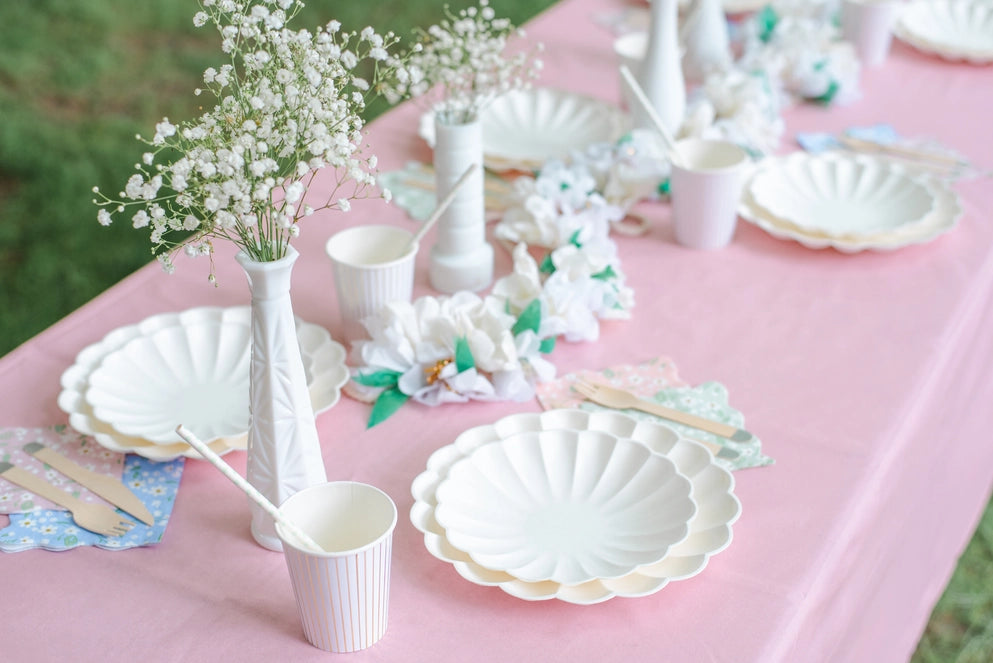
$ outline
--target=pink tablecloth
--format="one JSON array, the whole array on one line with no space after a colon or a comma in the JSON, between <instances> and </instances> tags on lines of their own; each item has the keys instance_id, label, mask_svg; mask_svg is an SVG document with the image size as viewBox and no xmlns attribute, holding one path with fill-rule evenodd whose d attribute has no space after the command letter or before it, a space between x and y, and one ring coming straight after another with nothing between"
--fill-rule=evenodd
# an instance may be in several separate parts
<instances>
[{"instance_id":1,"label":"pink tablecloth","mask_svg":"<svg viewBox=\"0 0 993 663\"><path fill-rule=\"evenodd\" d=\"M987 499L993 471L993 447L990 443L993 349L993 188L987 179L958 184L966 214L957 230L932 243L891 253L843 254L805 249L743 224L728 250L701 254L674 245L667 204L646 208L656 227L647 238L619 238L621 260L639 299L632 321L608 323L597 344L559 344L552 358L562 373L668 355L688 382L722 381L777 465L736 474L743 511L732 546L695 579L672 584L656 595L583 607L556 602L528 603L468 582L429 554L406 517L396 529L390 626L383 642L349 660L415 661L604 660L746 663L906 661ZM0 557L2 660L176 661L181 660L324 661L328 656L304 642L282 557L257 547L248 534L248 501L208 463L189 462L165 540L158 546L116 553L87 548L59 554L34 551ZM154 313L200 305L240 305L249 299L244 278L226 250L217 260L220 288L207 284L207 263L183 263L172 277L150 265L0 360L0 426L42 426L67 420L55 403L59 377L80 349L114 328ZM844 108L803 107L787 113L788 131L831 130L886 121L904 135L929 135L959 149L989 169L992 165L993 69L941 61L896 42L887 65L863 74L863 99ZM408 487L434 449L450 442L461 430L539 405L473 404L433 409L412 405L372 431L364 430L368 407L346 399L318 419L329 476L366 481L388 490L404 514L412 504ZM608 32L593 22L594 13L622 9L619 0L566 0L533 22L529 35L547 43L545 83L615 101L619 94ZM338 332L330 268L323 254L323 241L335 228L372 221L410 224L401 210L371 201L341 214L306 221L293 290L298 315ZM418 109L404 106L369 128L384 171L431 155L416 134ZM227 458L242 472L245 456L234 452ZM428 292L423 268L418 275L418 292ZM500 253L498 272L508 270L508 257Z\"/></svg>"}]
</instances>

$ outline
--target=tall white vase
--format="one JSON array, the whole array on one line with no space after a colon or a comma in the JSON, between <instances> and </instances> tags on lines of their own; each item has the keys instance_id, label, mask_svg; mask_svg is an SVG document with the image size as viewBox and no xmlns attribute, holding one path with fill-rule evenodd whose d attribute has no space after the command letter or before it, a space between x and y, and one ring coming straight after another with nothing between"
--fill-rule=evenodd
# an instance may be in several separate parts
<instances>
[{"instance_id":1,"label":"tall white vase","mask_svg":"<svg viewBox=\"0 0 993 663\"><path fill-rule=\"evenodd\" d=\"M726 16L720 0L694 0L680 31L680 36L685 48L682 64L684 76L688 81L702 82L708 74L727 69L732 61L729 33Z\"/></svg>"},{"instance_id":2,"label":"tall white vase","mask_svg":"<svg viewBox=\"0 0 993 663\"><path fill-rule=\"evenodd\" d=\"M488 286L492 282L494 255L492 246L486 242L485 206L483 170L482 127L478 120L461 124L449 124L439 119L436 114L434 157L437 202L446 197L455 183L473 163L480 166L458 190L451 204L437 222L436 238L431 250L429 269L429 279L433 288L444 293L452 293L463 290L478 291Z\"/></svg>"},{"instance_id":3,"label":"tall white vase","mask_svg":"<svg viewBox=\"0 0 993 663\"><path fill-rule=\"evenodd\" d=\"M291 272L299 253L290 246L284 258L271 262L257 262L240 251L236 257L246 273L251 291L252 347L250 369L250 398L251 418L248 437L247 480L277 507L293 494L305 488L326 482L327 478L297 336L290 295ZM273 520L261 507L251 501L251 532L256 541L265 548L278 551L283 549L276 533Z\"/></svg>"},{"instance_id":4,"label":"tall white vase","mask_svg":"<svg viewBox=\"0 0 993 663\"><path fill-rule=\"evenodd\" d=\"M681 57L678 33L678 0L651 0L650 23L646 52L637 76L638 81L662 122L671 135L676 136L683 122L686 106L686 89L681 64ZM639 104L633 112L635 126L641 128L655 128L653 124Z\"/></svg>"}]
</instances>

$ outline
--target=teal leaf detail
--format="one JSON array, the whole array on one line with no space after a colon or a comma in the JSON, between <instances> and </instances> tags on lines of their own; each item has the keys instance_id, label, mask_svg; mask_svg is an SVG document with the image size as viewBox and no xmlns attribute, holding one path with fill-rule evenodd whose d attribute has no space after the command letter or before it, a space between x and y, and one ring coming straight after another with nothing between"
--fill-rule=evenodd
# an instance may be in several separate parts
<instances>
[{"instance_id":1,"label":"teal leaf detail","mask_svg":"<svg viewBox=\"0 0 993 663\"><path fill-rule=\"evenodd\" d=\"M580 231L578 228L569 238L568 242L577 248L581 248L582 244L579 240Z\"/></svg>"},{"instance_id":2,"label":"teal leaf detail","mask_svg":"<svg viewBox=\"0 0 993 663\"><path fill-rule=\"evenodd\" d=\"M540 342L539 349L540 353L546 354L550 353L554 350L556 342L556 337L550 337L544 339Z\"/></svg>"},{"instance_id":3,"label":"teal leaf detail","mask_svg":"<svg viewBox=\"0 0 993 663\"><path fill-rule=\"evenodd\" d=\"M821 95L812 99L813 102L824 105L830 104L840 89L840 86L836 80L831 80L827 91Z\"/></svg>"},{"instance_id":4,"label":"teal leaf detail","mask_svg":"<svg viewBox=\"0 0 993 663\"><path fill-rule=\"evenodd\" d=\"M537 334L540 326L541 318L541 305L539 299L536 298L529 303L522 312L513 326L511 331L514 336L528 330L535 332Z\"/></svg>"},{"instance_id":5,"label":"teal leaf detail","mask_svg":"<svg viewBox=\"0 0 993 663\"><path fill-rule=\"evenodd\" d=\"M759 39L764 43L768 43L772 37L779 19L777 13L770 5L766 5L762 9L756 16L756 20L759 28Z\"/></svg>"},{"instance_id":6,"label":"teal leaf detail","mask_svg":"<svg viewBox=\"0 0 993 663\"><path fill-rule=\"evenodd\" d=\"M671 179L667 178L660 183L657 188L657 192L661 195L665 196L671 194Z\"/></svg>"},{"instance_id":7,"label":"teal leaf detail","mask_svg":"<svg viewBox=\"0 0 993 663\"><path fill-rule=\"evenodd\" d=\"M474 368L475 364L467 339L464 337L460 337L456 340L455 347L455 361L457 372L462 372L469 369Z\"/></svg>"},{"instance_id":8,"label":"teal leaf detail","mask_svg":"<svg viewBox=\"0 0 993 663\"><path fill-rule=\"evenodd\" d=\"M604 281L606 281L617 277L617 273L613 269L611 265L608 265L606 268L597 273L592 275L592 278Z\"/></svg>"},{"instance_id":9,"label":"teal leaf detail","mask_svg":"<svg viewBox=\"0 0 993 663\"><path fill-rule=\"evenodd\" d=\"M405 403L409 400L409 396L394 386L383 391L377 398L373 406L367 426L367 428L371 428L385 420L391 416Z\"/></svg>"},{"instance_id":10,"label":"teal leaf detail","mask_svg":"<svg viewBox=\"0 0 993 663\"><path fill-rule=\"evenodd\" d=\"M555 272L556 268L553 261L550 253L547 253L543 259L539 267L539 272L547 274L551 274Z\"/></svg>"},{"instance_id":11,"label":"teal leaf detail","mask_svg":"<svg viewBox=\"0 0 993 663\"><path fill-rule=\"evenodd\" d=\"M360 373L352 377L356 382L364 386L373 387L392 387L396 386L401 375L398 371L384 370L367 373Z\"/></svg>"}]
</instances>

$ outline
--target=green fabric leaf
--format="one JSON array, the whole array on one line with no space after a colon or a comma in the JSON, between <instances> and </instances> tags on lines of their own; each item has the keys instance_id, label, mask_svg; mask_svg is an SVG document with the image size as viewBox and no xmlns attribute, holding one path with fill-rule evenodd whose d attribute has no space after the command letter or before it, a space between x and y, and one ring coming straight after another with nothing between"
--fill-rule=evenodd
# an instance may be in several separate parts
<instances>
[{"instance_id":1,"label":"green fabric leaf","mask_svg":"<svg viewBox=\"0 0 993 663\"><path fill-rule=\"evenodd\" d=\"M592 275L592 278L604 281L617 277L617 273L613 269L611 265L608 265L606 268L597 273Z\"/></svg>"},{"instance_id":2,"label":"green fabric leaf","mask_svg":"<svg viewBox=\"0 0 993 663\"><path fill-rule=\"evenodd\" d=\"M759 39L764 43L768 43L772 37L779 19L778 15L771 5L766 5L758 13L755 20L757 21L759 28Z\"/></svg>"},{"instance_id":3,"label":"green fabric leaf","mask_svg":"<svg viewBox=\"0 0 993 663\"><path fill-rule=\"evenodd\" d=\"M541 307L539 299L536 298L530 302L520 315L511 330L513 335L515 336L525 331L530 330L537 334L540 326L541 318Z\"/></svg>"},{"instance_id":4,"label":"green fabric leaf","mask_svg":"<svg viewBox=\"0 0 993 663\"><path fill-rule=\"evenodd\" d=\"M475 363L466 338L460 337L456 340L455 349L455 360L456 368L459 373L474 367Z\"/></svg>"},{"instance_id":5,"label":"green fabric leaf","mask_svg":"<svg viewBox=\"0 0 993 663\"><path fill-rule=\"evenodd\" d=\"M556 337L549 337L541 341L539 347L539 351L544 354L551 353L554 349L556 342Z\"/></svg>"},{"instance_id":6,"label":"green fabric leaf","mask_svg":"<svg viewBox=\"0 0 993 663\"><path fill-rule=\"evenodd\" d=\"M836 80L831 80L827 91L820 96L812 99L812 101L823 105L829 105L841 87Z\"/></svg>"},{"instance_id":7,"label":"green fabric leaf","mask_svg":"<svg viewBox=\"0 0 993 663\"><path fill-rule=\"evenodd\" d=\"M556 269L550 253L547 253L543 259L539 267L539 271L542 273L549 274L555 273Z\"/></svg>"},{"instance_id":8,"label":"green fabric leaf","mask_svg":"<svg viewBox=\"0 0 993 663\"><path fill-rule=\"evenodd\" d=\"M376 400L373 406L367 426L367 428L371 428L385 420L391 416L405 403L409 400L409 396L394 386L383 391Z\"/></svg>"},{"instance_id":9,"label":"green fabric leaf","mask_svg":"<svg viewBox=\"0 0 993 663\"><path fill-rule=\"evenodd\" d=\"M580 230L578 229L569 237L569 243L578 248L581 248L582 245L579 240Z\"/></svg>"},{"instance_id":10,"label":"green fabric leaf","mask_svg":"<svg viewBox=\"0 0 993 663\"><path fill-rule=\"evenodd\" d=\"M384 370L367 373L360 373L352 377L356 382L364 386L373 387L392 387L396 386L401 375L398 371Z\"/></svg>"},{"instance_id":11,"label":"green fabric leaf","mask_svg":"<svg viewBox=\"0 0 993 663\"><path fill-rule=\"evenodd\" d=\"M671 181L668 177L659 184L657 188L657 192L661 195L669 195L671 191Z\"/></svg>"}]
</instances>

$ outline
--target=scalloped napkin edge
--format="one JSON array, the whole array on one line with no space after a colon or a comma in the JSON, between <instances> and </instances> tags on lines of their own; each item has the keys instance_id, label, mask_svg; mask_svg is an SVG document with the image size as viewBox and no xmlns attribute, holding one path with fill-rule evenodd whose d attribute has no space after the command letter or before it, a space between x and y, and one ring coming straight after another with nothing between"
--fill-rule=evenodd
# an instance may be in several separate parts
<instances>
[{"instance_id":1,"label":"scalloped napkin edge","mask_svg":"<svg viewBox=\"0 0 993 663\"><path fill-rule=\"evenodd\" d=\"M39 429L0 429L0 440L42 441L63 452L71 448L101 450L96 456L120 469L105 473L118 477L136 494L152 513L155 523L150 527L117 510L124 517L135 521L135 526L123 537L105 537L86 530L75 524L67 510L58 508L45 508L46 502L31 500L31 508L25 508L24 497L17 499L20 512L10 513L8 526L0 530L0 552L15 552L34 549L63 551L82 546L94 546L108 550L120 550L156 544L162 541L173 507L185 463L183 458L165 462L157 462L132 454L125 455L103 449L91 437L79 434L62 425ZM65 478L64 490L80 496L85 489ZM106 503L85 491L91 502ZM30 457L42 467L41 476L47 478L44 464ZM18 465L28 465L18 457ZM12 452L9 444L3 453ZM86 465L98 472L90 462ZM21 495L28 492L18 488ZM23 440L25 434L32 439Z\"/></svg>"},{"instance_id":2,"label":"scalloped napkin edge","mask_svg":"<svg viewBox=\"0 0 993 663\"><path fill-rule=\"evenodd\" d=\"M585 400L570 387L579 379L600 382L631 391L637 395L676 409L706 417L738 427L744 427L744 415L730 405L727 388L719 382L709 381L693 387L680 378L675 363L667 357L655 357L639 364L622 364L598 370L581 370L537 386L537 397L543 409L576 408L591 411L610 410ZM761 440L757 437L746 443L738 443L718 436L635 410L622 410L633 418L661 423L692 439L702 439L737 451L739 455L734 459L715 458L717 464L731 471L774 464L774 459L761 453Z\"/></svg>"}]
</instances>

